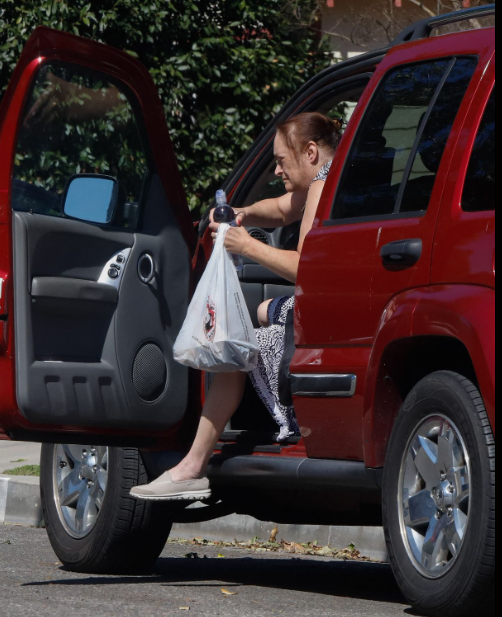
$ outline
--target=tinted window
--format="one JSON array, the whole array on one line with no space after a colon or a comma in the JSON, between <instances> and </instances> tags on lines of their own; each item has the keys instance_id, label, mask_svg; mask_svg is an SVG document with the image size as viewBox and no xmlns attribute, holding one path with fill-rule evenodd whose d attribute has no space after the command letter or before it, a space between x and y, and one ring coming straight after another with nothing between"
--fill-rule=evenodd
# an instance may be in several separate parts
<instances>
[{"instance_id":1,"label":"tinted window","mask_svg":"<svg viewBox=\"0 0 502 617\"><path fill-rule=\"evenodd\" d=\"M496 133L495 106L496 96L494 92L489 102L479 130L473 150L466 178L462 203L463 209L468 212L489 211L495 210L495 189L496 185L495 172L495 145Z\"/></svg>"},{"instance_id":2,"label":"tinted window","mask_svg":"<svg viewBox=\"0 0 502 617\"><path fill-rule=\"evenodd\" d=\"M432 109L419 142L418 147L400 207L400 212L423 212L427 210L442 159L455 119L477 64L477 60L473 58L463 58L456 61L440 94Z\"/></svg>"},{"instance_id":3,"label":"tinted window","mask_svg":"<svg viewBox=\"0 0 502 617\"><path fill-rule=\"evenodd\" d=\"M477 63L476 59L460 59L453 65L450 59L427 63L400 67L389 74L382 84L375 99L358 132L336 197L333 218L340 219L381 216L395 214L401 187L407 179L423 182L425 186L416 200L409 190L404 194L403 211L426 210L437 171L435 164L440 161L455 117ZM434 108L429 112L447 75L447 81ZM436 157L433 165L431 160L434 153Z\"/></svg>"},{"instance_id":4,"label":"tinted window","mask_svg":"<svg viewBox=\"0 0 502 617\"><path fill-rule=\"evenodd\" d=\"M41 68L26 108L16 150L13 190L13 205L14 209L61 217L61 200L68 181L72 176L85 173L113 176L119 180L123 197L114 225L135 228L143 183L148 169L145 153L132 107L126 95L115 85L107 81L100 75L82 68L65 65L47 65Z\"/></svg>"}]
</instances>

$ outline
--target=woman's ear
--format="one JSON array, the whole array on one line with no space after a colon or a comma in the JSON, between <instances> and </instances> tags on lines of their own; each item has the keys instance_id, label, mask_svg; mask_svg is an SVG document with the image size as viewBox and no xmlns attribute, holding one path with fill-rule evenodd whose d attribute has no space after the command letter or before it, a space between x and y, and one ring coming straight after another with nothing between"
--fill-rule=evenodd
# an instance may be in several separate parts
<instances>
[{"instance_id":1,"label":"woman's ear","mask_svg":"<svg viewBox=\"0 0 502 617\"><path fill-rule=\"evenodd\" d=\"M308 144L307 148L306 153L309 163L314 165L318 163L319 155L319 150L317 144L312 141Z\"/></svg>"}]
</instances>

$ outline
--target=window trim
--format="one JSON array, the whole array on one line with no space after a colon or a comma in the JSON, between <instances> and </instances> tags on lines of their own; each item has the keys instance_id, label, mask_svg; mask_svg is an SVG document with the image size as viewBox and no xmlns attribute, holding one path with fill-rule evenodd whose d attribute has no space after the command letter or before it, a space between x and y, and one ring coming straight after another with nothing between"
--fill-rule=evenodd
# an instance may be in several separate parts
<instances>
[{"instance_id":1,"label":"window trim","mask_svg":"<svg viewBox=\"0 0 502 617\"><path fill-rule=\"evenodd\" d=\"M362 223L408 219L417 219L424 218L429 210L401 213L400 210L404 194L415 159L419 144L429 118L433 110L433 106L437 101L447 80L457 61L462 58L476 58L478 62L464 97L463 101L472 83L472 78L479 65L479 55L459 54L452 56L447 56L415 62L401 64L390 67L382 76L379 84L372 94L353 138L349 153L344 162L340 177L340 181L336 189L329 218L323 221L323 227L329 227ZM365 121L372 109L375 101L380 94L383 85L391 72L404 67L417 66L434 62L449 61L450 61L432 99L421 126L407 164L396 201L396 205L393 214L338 219L332 218L342 182L345 177L350 158L355 144L363 129ZM408 178L404 183L404 177Z\"/></svg>"},{"instance_id":2,"label":"window trim","mask_svg":"<svg viewBox=\"0 0 502 617\"><path fill-rule=\"evenodd\" d=\"M28 106L37 85L39 76L42 70L47 67L68 67L73 70L78 70L81 75L91 75L103 80L114 86L125 96L133 111L140 142L144 152L147 168L143 175L138 203L139 212L135 227L127 228L109 224L105 225L99 223L85 222L85 224L92 225L107 230L131 233L137 233L141 228L144 210L144 204L151 178L157 173L157 169L143 115L140 101L134 91L124 82L113 75L79 63L75 61L69 61L52 58L46 58L38 67L32 76L26 99L23 104L21 118L24 119ZM34 213L38 216L48 216L55 218L65 219L62 200L61 205L61 217L46 214ZM17 152L21 130L21 124L16 133L16 148L13 155ZM16 178L14 173L11 179L11 186ZM11 201L10 208L14 211ZM60 197L63 201L64 194Z\"/></svg>"},{"instance_id":3,"label":"window trim","mask_svg":"<svg viewBox=\"0 0 502 617\"><path fill-rule=\"evenodd\" d=\"M379 215L364 217L357 217L341 219L331 219L323 221L323 227L329 227L351 225L375 222L381 222L410 219L420 219L425 217L428 211L418 211L416 212L410 212L404 213Z\"/></svg>"}]
</instances>

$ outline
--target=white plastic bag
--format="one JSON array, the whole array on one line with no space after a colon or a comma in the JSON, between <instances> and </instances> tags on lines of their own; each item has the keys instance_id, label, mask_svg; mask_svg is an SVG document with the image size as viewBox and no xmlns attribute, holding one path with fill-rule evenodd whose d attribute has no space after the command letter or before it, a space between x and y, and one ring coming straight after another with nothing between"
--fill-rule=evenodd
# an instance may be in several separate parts
<instances>
[{"instance_id":1,"label":"white plastic bag","mask_svg":"<svg viewBox=\"0 0 502 617\"><path fill-rule=\"evenodd\" d=\"M198 286L188 312L185 322L174 347L174 359L183 365L210 372L232 372L241 371L248 372L256 368L258 363L259 347L255 332L234 265L224 245L226 235L231 226L227 224L222 224L219 229L213 253L205 272Z\"/></svg>"}]
</instances>

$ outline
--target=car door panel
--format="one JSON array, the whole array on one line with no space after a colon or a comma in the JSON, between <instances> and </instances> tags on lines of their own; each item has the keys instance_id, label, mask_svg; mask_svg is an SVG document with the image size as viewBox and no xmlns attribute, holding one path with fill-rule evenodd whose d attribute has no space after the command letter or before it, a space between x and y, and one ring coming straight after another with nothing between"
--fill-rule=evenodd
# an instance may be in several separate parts
<instances>
[{"instance_id":1,"label":"car door panel","mask_svg":"<svg viewBox=\"0 0 502 617\"><path fill-rule=\"evenodd\" d=\"M165 205L165 196L158 178L153 178L150 189L144 227L149 232L133 234L106 230L80 222L16 212L14 218L15 276L17 348L25 351L17 354L17 396L20 409L28 420L35 423L53 423L55 418L75 426L166 428L179 422L186 407L188 372L175 362L169 353L186 312L190 284L188 251L176 228L173 215ZM168 407L165 402L165 391L159 393L160 400L145 401L138 394L131 378L136 354L146 343L160 347L167 364L168 381L166 391L171 389ZM97 283L110 257L125 248L132 249L118 291L114 286ZM138 278L137 263L145 252L151 255L158 271L152 285L146 285ZM139 368L146 372L160 369L153 364ZM88 297L82 297L85 289L91 290Z\"/></svg>"},{"instance_id":2,"label":"car door panel","mask_svg":"<svg viewBox=\"0 0 502 617\"><path fill-rule=\"evenodd\" d=\"M43 440L43 431L57 432L70 430L105 434L109 431L163 434L180 424L189 405L189 370L174 362L172 349L186 314L193 285L191 259L196 240L164 118L163 109L147 70L126 54L66 34L40 29L32 36L18 66L1 110L0 142L4 166L0 174L0 233L7 231L8 244L0 252L0 272L6 271L2 299L11 298L2 322L4 343L0 343L2 370L0 390L0 422L8 433L27 431ZM139 125L146 167L137 200L128 197L123 207L139 214L137 225L124 215L109 227L62 217L56 191L40 199L41 214L29 205L40 196L40 182L35 178L21 176L16 147L25 150L30 134L23 119L32 100L38 72L56 64L77 74L82 66L83 82L96 74L94 91L103 93L108 81L121 93L115 106L131 104L133 122ZM141 279L139 268L146 254L154 269L150 280ZM120 276L111 279L107 273L116 256L121 256ZM24 134L22 146L17 145L22 130ZM73 173L79 174L83 163Z\"/></svg>"},{"instance_id":3,"label":"car door panel","mask_svg":"<svg viewBox=\"0 0 502 617\"><path fill-rule=\"evenodd\" d=\"M310 457L362 458L363 451L346 436L363 432L364 390L369 352L380 322L385 316L390 300L403 290L429 285L432 250L440 200L452 155L472 95L490 57L492 42L476 31L452 38L446 50L438 39L420 40L408 54L392 49L378 69L348 127L321 200L313 230L306 239L299 270L295 324L297 349L291 368L292 373L302 375L352 375L358 382L353 396L329 400L316 398L316 392L295 398L295 409L304 433L307 451ZM421 248L413 259L397 261L395 265L384 262L386 247L395 242L403 243L395 252ZM426 159L427 148L434 149L436 159ZM314 426L324 426L324 431L314 431ZM424 202L417 208L418 197Z\"/></svg>"}]
</instances>

